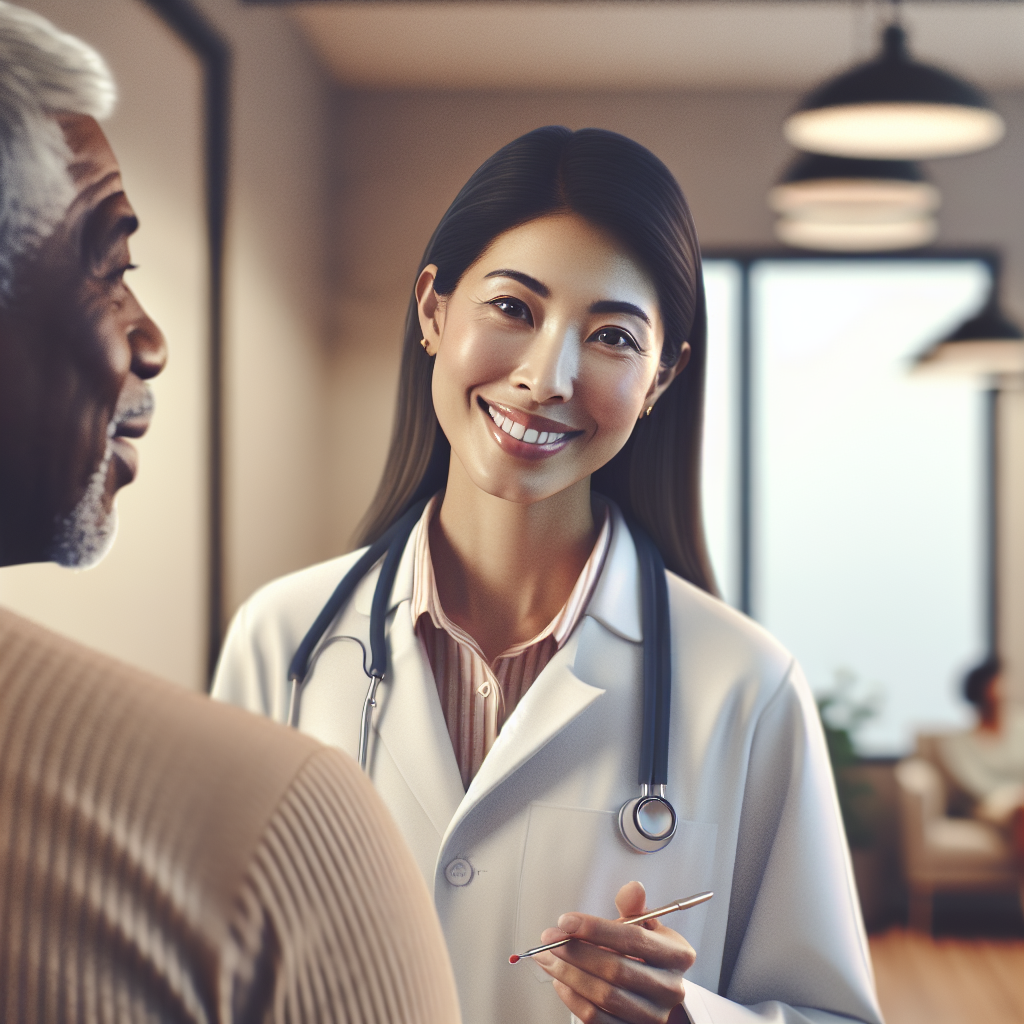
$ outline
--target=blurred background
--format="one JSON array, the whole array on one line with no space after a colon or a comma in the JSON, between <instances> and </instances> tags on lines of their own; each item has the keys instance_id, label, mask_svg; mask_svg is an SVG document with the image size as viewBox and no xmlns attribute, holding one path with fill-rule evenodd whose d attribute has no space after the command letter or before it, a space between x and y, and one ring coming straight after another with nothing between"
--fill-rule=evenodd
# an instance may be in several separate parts
<instances>
[{"instance_id":1,"label":"blurred background","mask_svg":"<svg viewBox=\"0 0 1024 1024\"><path fill-rule=\"evenodd\" d=\"M499 146L537 125L600 126L632 136L666 161L688 196L705 254L711 340L705 449L705 513L722 597L760 621L800 658L823 705L883 996L892 1021L1024 1021L1019 873L997 833L955 833L973 861L948 884L929 852L921 801L941 802L942 827L982 824L960 814L930 743L976 722L960 688L968 668L998 653L1006 708L1024 709L1024 345L1017 326L1024 314L1024 1L690 0L575 2L121 0L22 0L108 57L122 94L108 130L140 221L132 286L168 336L170 363L156 383L157 416L141 447L140 479L120 495L121 533L110 557L88 573L35 565L0 570L0 603L184 686L205 688L223 629L240 603L267 580L346 551L380 474L394 410L401 330L418 260L438 219L470 173ZM910 123L892 61L944 69L914 101L936 115L923 128ZM877 61L868 86L835 81L853 65ZM860 104L871 117L854 125L822 116ZM917 931L895 927L909 912Z\"/></svg>"}]
</instances>

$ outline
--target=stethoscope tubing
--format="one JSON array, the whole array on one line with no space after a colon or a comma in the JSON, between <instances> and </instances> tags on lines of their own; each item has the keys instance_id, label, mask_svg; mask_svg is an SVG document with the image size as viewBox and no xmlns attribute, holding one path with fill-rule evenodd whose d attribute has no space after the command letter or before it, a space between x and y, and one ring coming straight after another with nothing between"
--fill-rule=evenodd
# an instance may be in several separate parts
<instances>
[{"instance_id":1,"label":"stethoscope tubing","mask_svg":"<svg viewBox=\"0 0 1024 1024\"><path fill-rule=\"evenodd\" d=\"M640 564L643 635L643 714L638 779L642 794L623 805L618 819L624 840L639 853L650 853L662 849L674 835L677 821L674 809L664 793L667 784L671 691L671 639L666 572L660 551L644 530L632 522L628 523ZM288 669L290 692L288 724L297 728L301 693L313 654L362 578L383 556L384 560L374 591L370 619L370 667L364 669L370 680L361 715L358 756L361 769L366 769L372 719L378 688L387 671L386 617L395 577L411 532L423 514L428 498L416 502L358 559L333 592L298 647ZM655 833L642 824L645 810L670 822Z\"/></svg>"}]
</instances>

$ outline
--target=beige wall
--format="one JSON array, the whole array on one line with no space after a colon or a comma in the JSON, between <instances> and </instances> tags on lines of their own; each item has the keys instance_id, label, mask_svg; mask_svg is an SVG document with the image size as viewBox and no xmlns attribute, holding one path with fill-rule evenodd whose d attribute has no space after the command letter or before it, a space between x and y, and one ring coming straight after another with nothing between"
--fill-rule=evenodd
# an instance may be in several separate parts
<instances>
[{"instance_id":1,"label":"beige wall","mask_svg":"<svg viewBox=\"0 0 1024 1024\"><path fill-rule=\"evenodd\" d=\"M377 483L393 416L400 335L415 270L429 235L459 187L478 164L503 143L538 125L598 126L626 133L655 151L678 177L689 199L704 248L774 245L771 220L763 198L790 157L779 127L797 96L777 93L587 95L559 93L438 93L339 91L334 116L335 242L338 246L330 419L333 442L329 545L344 551ZM1024 205L1019 198L1020 167L1024 165L1024 95L1014 92L996 98L1009 123L1008 140L991 152L935 163L930 168L945 198L939 244L994 246L1006 253L1006 306L1024 320ZM1024 407L1019 395L1004 403L1003 630L1017 695L1024 696L1024 532Z\"/></svg>"},{"instance_id":2,"label":"beige wall","mask_svg":"<svg viewBox=\"0 0 1024 1024\"><path fill-rule=\"evenodd\" d=\"M228 235L226 364L226 604L229 615L255 588L275 577L327 557L328 483L325 374L328 232L325 223L329 87L291 22L279 10L243 6L232 0L199 0L199 4L233 47L231 186Z\"/></svg>"}]
</instances>

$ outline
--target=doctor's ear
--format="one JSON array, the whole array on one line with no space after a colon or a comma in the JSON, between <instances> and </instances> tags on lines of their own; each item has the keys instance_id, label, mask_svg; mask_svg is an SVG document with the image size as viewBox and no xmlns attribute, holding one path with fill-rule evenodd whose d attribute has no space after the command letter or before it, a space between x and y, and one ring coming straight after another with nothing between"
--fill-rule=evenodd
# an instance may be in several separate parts
<instances>
[{"instance_id":1,"label":"doctor's ear","mask_svg":"<svg viewBox=\"0 0 1024 1024\"><path fill-rule=\"evenodd\" d=\"M642 419L645 415L649 415L655 403L673 381L685 368L688 363L691 353L691 347L688 342L684 342L681 347L679 355L675 363L670 366L660 366L644 403L644 407L640 417Z\"/></svg>"},{"instance_id":2,"label":"doctor's ear","mask_svg":"<svg viewBox=\"0 0 1024 1024\"><path fill-rule=\"evenodd\" d=\"M421 344L429 356L436 355L441 336L443 332L447 297L438 295L433 288L438 270L437 265L431 264L423 269L416 283L415 292L419 316L419 321L423 337Z\"/></svg>"}]
</instances>

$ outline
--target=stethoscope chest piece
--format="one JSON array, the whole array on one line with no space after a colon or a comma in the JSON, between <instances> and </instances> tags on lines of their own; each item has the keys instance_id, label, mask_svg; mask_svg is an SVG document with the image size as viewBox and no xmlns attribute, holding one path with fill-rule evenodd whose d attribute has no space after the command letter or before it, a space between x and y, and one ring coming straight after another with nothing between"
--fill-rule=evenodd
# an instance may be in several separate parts
<instances>
[{"instance_id":1,"label":"stethoscope chest piece","mask_svg":"<svg viewBox=\"0 0 1024 1024\"><path fill-rule=\"evenodd\" d=\"M670 802L662 796L644 792L641 796L626 802L619 811L619 825L623 837L632 848L641 853L652 853L660 851L670 842L676 830L677 821L675 812Z\"/></svg>"}]
</instances>

